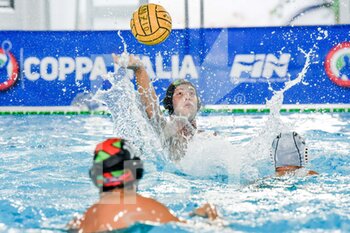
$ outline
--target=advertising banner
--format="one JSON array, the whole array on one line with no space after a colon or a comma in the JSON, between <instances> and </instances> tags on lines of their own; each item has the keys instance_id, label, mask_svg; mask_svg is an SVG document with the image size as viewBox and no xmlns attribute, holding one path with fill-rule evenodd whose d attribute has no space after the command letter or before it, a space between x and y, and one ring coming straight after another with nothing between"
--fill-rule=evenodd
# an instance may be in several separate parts
<instances>
[{"instance_id":1,"label":"advertising banner","mask_svg":"<svg viewBox=\"0 0 350 233\"><path fill-rule=\"evenodd\" d=\"M311 63L302 81L285 92L284 104L350 104L350 26L317 26L253 28L227 28L174 30L165 42L152 46L139 44L129 31L0 31L0 107L9 106L72 106L81 99L92 95L106 84L103 75L109 72L114 72L119 68L114 66L111 55L113 53L120 54L126 49L128 53L137 54L145 64L149 75L153 81L157 93L162 100L168 84L177 79L188 79L198 87L199 94L204 105L264 105L276 90L283 88L286 81L295 79L303 68L306 61L305 53L310 53Z\"/></svg>"}]
</instances>

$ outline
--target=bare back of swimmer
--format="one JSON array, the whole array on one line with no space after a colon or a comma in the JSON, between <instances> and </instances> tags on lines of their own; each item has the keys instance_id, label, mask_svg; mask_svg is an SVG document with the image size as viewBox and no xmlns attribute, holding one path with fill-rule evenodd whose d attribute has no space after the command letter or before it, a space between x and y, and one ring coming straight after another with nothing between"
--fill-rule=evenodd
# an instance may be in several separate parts
<instances>
[{"instance_id":1,"label":"bare back of swimmer","mask_svg":"<svg viewBox=\"0 0 350 233\"><path fill-rule=\"evenodd\" d=\"M93 164L90 170L90 178L100 191L100 199L88 209L81 218L73 219L68 225L70 231L95 232L103 232L118 229L124 229L138 222L152 223L185 222L176 217L165 205L151 198L144 197L138 194L136 189L138 180L142 179L143 173L143 165L141 160L133 155L132 146L126 141L119 138L110 138L97 145L95 150ZM215 220L218 216L216 208L206 203L205 205L194 210L191 214Z\"/></svg>"}]
</instances>

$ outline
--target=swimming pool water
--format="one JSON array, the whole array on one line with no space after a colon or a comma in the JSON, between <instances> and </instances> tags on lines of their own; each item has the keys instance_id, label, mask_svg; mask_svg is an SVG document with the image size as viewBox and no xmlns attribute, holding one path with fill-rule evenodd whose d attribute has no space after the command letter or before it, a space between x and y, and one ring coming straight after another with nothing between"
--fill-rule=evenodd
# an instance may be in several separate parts
<instances>
[{"instance_id":1,"label":"swimming pool water","mask_svg":"<svg viewBox=\"0 0 350 233\"><path fill-rule=\"evenodd\" d=\"M144 225L134 226L133 231L166 232L350 232L350 114L316 114L289 114L282 116L282 120L306 138L309 147L310 161L308 168L318 171L321 175L310 177L292 177L274 178L272 165L268 155L258 155L256 161L250 161L244 168L254 167L258 178L240 181L239 185L228 182L228 178L216 173L212 176L195 176L169 167L162 161L153 158L145 163L146 173L139 186L140 194L151 196L164 203L179 216L189 220L190 224L168 224L152 228ZM88 170L91 164L92 152L97 143L113 135L112 119L107 116L67 116L51 115L47 116L34 115L30 116L1 116L0 129L0 232L60 232L65 230L65 224L77 213L83 213L98 197L98 193L88 177ZM198 125L208 131L218 131L220 135L236 146L245 145L263 129L267 116L262 114L240 115L228 115L200 115ZM208 221L198 218L189 218L188 213L197 205L208 201L216 205L223 219L210 225ZM241 170L248 178L250 170Z\"/></svg>"}]
</instances>

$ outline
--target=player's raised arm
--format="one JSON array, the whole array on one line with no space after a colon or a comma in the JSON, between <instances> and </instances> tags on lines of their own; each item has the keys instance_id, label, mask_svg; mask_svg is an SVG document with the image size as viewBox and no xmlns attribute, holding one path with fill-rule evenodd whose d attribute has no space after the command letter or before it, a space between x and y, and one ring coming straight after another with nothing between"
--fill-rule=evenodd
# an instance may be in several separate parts
<instances>
[{"instance_id":1,"label":"player's raised arm","mask_svg":"<svg viewBox=\"0 0 350 233\"><path fill-rule=\"evenodd\" d=\"M154 89L150 79L143 64L141 60L135 56L131 54L130 56L129 54L129 60L127 64L127 68L133 70L135 73L138 92L140 93L141 99L142 102L145 107L146 112L149 118L153 118L156 114L160 114L160 110L157 99L157 96ZM121 57L117 55L113 54L112 54L114 62L119 65L122 65Z\"/></svg>"}]
</instances>

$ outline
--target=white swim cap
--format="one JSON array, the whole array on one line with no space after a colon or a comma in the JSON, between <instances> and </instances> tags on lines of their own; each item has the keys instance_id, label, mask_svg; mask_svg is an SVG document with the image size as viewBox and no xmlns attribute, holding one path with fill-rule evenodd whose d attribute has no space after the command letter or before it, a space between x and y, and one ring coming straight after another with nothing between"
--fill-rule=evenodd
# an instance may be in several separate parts
<instances>
[{"instance_id":1,"label":"white swim cap","mask_svg":"<svg viewBox=\"0 0 350 233\"><path fill-rule=\"evenodd\" d=\"M305 140L299 135L295 132L289 132L285 133L280 133L274 140L272 144L271 153L272 158L276 169L278 167L289 166L304 166L308 159L307 156L307 148L305 144Z\"/></svg>"}]
</instances>

